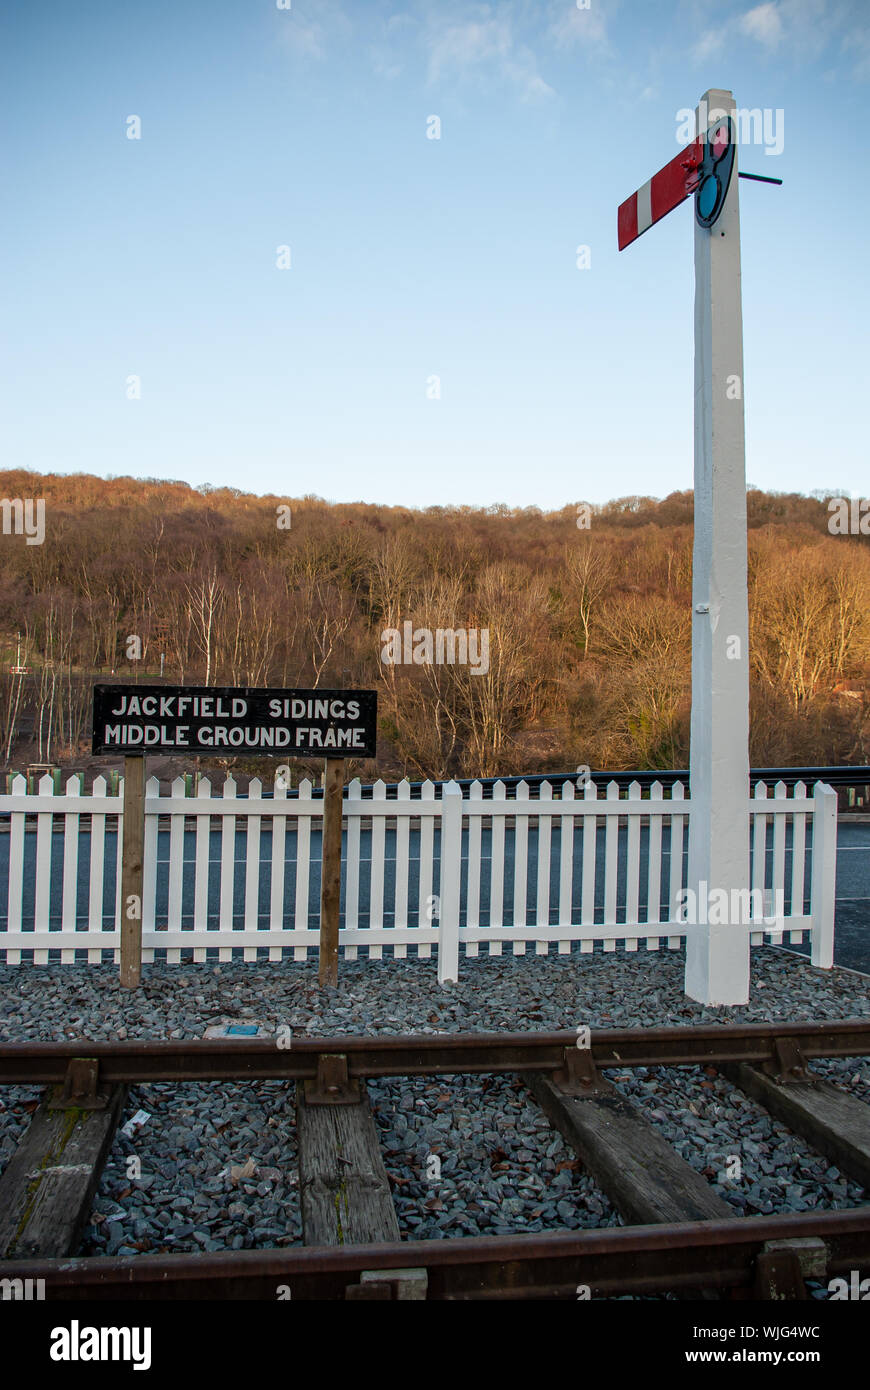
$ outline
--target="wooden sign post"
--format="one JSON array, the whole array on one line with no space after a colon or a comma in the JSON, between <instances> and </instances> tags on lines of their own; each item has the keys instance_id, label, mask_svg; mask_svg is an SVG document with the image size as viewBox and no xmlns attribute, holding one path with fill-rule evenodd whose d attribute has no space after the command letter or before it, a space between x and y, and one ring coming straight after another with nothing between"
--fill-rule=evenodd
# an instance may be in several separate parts
<instances>
[{"instance_id":1,"label":"wooden sign post","mask_svg":"<svg viewBox=\"0 0 870 1390\"><path fill-rule=\"evenodd\" d=\"M342 815L344 774L344 760L328 758L325 762L323 822L322 827L322 862L320 912L319 986L337 986L338 977L339 924L341 881Z\"/></svg>"},{"instance_id":2,"label":"wooden sign post","mask_svg":"<svg viewBox=\"0 0 870 1390\"><path fill-rule=\"evenodd\" d=\"M131 685L97 685L94 689L92 750L94 755L123 753L125 762L121 891L121 983L131 989L140 984L143 923L145 753L225 755L235 751L280 758L307 758L319 754L325 757L319 980L321 985L337 985L341 880L342 798L345 759L376 757L377 696L375 691L356 691Z\"/></svg>"},{"instance_id":3,"label":"wooden sign post","mask_svg":"<svg viewBox=\"0 0 870 1390\"><path fill-rule=\"evenodd\" d=\"M142 755L124 757L123 825L121 892L120 959L120 983L127 988L137 988L141 982L143 873L144 863L144 821L145 759Z\"/></svg>"}]
</instances>

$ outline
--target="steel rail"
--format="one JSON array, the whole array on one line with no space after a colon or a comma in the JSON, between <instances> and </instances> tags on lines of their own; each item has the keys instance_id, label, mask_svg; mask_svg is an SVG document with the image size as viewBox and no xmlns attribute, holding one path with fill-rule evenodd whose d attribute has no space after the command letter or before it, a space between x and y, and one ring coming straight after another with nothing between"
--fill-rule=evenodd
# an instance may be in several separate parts
<instances>
[{"instance_id":1,"label":"steel rail","mask_svg":"<svg viewBox=\"0 0 870 1390\"><path fill-rule=\"evenodd\" d=\"M321 1055L345 1055L349 1076L358 1078L408 1075L551 1071L564 1067L566 1049L577 1047L577 1031L482 1034L478 1033L325 1037L293 1036L287 1048L278 1047L276 1038L241 1039L92 1041L85 1038L56 1042L0 1042L0 1084L62 1084L71 1058L97 1059L102 1084L134 1084L146 1081L198 1081L232 1079L315 1079ZM870 1019L850 1018L818 1022L592 1030L589 1037L591 1059L601 1069L734 1063L738 1062L777 1063L777 1039L793 1039L807 1059L870 1055Z\"/></svg>"},{"instance_id":2,"label":"steel rail","mask_svg":"<svg viewBox=\"0 0 870 1390\"><path fill-rule=\"evenodd\" d=\"M195 1254L12 1260L0 1264L2 1279L44 1279L46 1300L277 1299L279 1286L288 1286L293 1300L344 1299L348 1288L365 1271L394 1271L411 1267L427 1271L429 1299L465 1300L539 1298L577 1299L577 1285L587 1285L596 1298L628 1293L651 1294L702 1289L752 1289L756 1260L769 1242L813 1239L822 1242L826 1277L870 1266L870 1207L846 1210L768 1216L501 1237L486 1236L337 1247L308 1247Z\"/></svg>"}]
</instances>

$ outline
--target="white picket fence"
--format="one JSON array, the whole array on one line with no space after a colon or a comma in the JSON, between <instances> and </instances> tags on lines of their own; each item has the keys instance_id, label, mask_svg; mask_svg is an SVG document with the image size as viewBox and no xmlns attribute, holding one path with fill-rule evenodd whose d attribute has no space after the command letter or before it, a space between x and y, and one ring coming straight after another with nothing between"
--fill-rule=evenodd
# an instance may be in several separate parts
<instances>
[{"instance_id":1,"label":"white picket fence","mask_svg":"<svg viewBox=\"0 0 870 1390\"><path fill-rule=\"evenodd\" d=\"M635 781L623 797L615 781L605 788L541 785L536 799L521 782L511 798L499 782L489 800L476 782L465 797L457 784L423 784L416 796L404 782L393 799L380 781L366 799L357 780L345 789L341 945L350 960L363 948L376 960L387 946L396 957L437 953L440 980L457 979L460 954L524 952L531 942L537 954L595 949L679 947L686 928L678 916L678 895L685 882L685 852L691 804L679 782L667 797L658 782L645 797ZM216 796L205 778L190 797L180 777L165 796L154 778L146 784L143 922L143 960L206 960L305 959L317 949L322 801L306 781L291 795L278 784L266 798L257 779L241 797L231 776ZM0 800L0 876L8 875L8 908L0 923L0 962L101 961L119 952L122 799L99 776L86 796L74 777L59 795L46 775L33 795L22 776ZM780 890L786 916L774 925L752 921L751 943L801 941L810 933L813 964L830 967L833 957L837 803L831 787L777 784L772 794L760 783L751 802L752 888L760 890L768 921Z\"/></svg>"}]
</instances>

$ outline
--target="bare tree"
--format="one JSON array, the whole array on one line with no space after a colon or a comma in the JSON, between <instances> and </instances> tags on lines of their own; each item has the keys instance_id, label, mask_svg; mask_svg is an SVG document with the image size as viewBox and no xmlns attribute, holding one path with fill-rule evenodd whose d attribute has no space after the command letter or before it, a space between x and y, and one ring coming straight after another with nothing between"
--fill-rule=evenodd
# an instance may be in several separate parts
<instances>
[{"instance_id":1,"label":"bare tree","mask_svg":"<svg viewBox=\"0 0 870 1390\"><path fill-rule=\"evenodd\" d=\"M785 554L770 550L763 563L754 567L750 609L750 651L755 671L769 686L787 690L795 711L842 675L849 661L867 656L869 640L868 609L870 562L856 546L850 562L831 567L826 553L815 545Z\"/></svg>"},{"instance_id":2,"label":"bare tree","mask_svg":"<svg viewBox=\"0 0 870 1390\"><path fill-rule=\"evenodd\" d=\"M197 644L205 659L205 685L211 685L213 638L216 615L223 598L216 567L212 567L205 575L196 582L185 586L188 598L188 613Z\"/></svg>"},{"instance_id":3,"label":"bare tree","mask_svg":"<svg viewBox=\"0 0 870 1390\"><path fill-rule=\"evenodd\" d=\"M612 586L614 574L613 565L601 546L588 539L575 546L566 546L565 551L565 569L568 577L570 600L575 605L583 633L583 658L588 659L591 621L599 602Z\"/></svg>"},{"instance_id":4,"label":"bare tree","mask_svg":"<svg viewBox=\"0 0 870 1390\"><path fill-rule=\"evenodd\" d=\"M335 653L338 645L348 631L355 616L355 609L352 600L333 586L320 580L308 578L302 588L303 631L306 649L314 674L313 688L318 688L325 669Z\"/></svg>"}]
</instances>

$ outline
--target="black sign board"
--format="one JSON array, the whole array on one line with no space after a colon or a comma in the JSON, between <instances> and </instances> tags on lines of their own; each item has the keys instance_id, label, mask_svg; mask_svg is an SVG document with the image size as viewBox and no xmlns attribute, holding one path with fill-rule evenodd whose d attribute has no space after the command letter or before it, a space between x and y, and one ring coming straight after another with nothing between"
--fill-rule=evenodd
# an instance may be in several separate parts
<instances>
[{"instance_id":1,"label":"black sign board","mask_svg":"<svg viewBox=\"0 0 870 1390\"><path fill-rule=\"evenodd\" d=\"M95 685L94 690L92 753L97 754L191 753L227 756L244 754L277 757L373 758L376 754L376 691L355 691L130 685Z\"/></svg>"}]
</instances>

